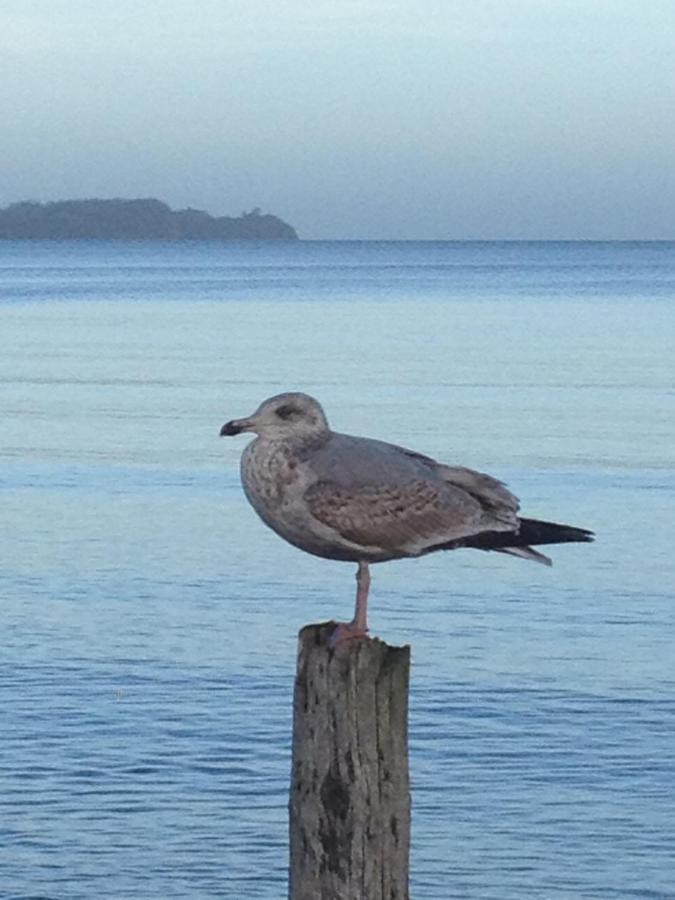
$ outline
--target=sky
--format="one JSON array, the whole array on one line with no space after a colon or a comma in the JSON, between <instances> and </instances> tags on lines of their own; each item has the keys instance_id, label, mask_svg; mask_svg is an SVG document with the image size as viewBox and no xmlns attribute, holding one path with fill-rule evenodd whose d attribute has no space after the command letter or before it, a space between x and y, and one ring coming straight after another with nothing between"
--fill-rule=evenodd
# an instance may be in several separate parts
<instances>
[{"instance_id":1,"label":"sky","mask_svg":"<svg viewBox=\"0 0 675 900\"><path fill-rule=\"evenodd\" d=\"M176 208L191 206L222 216L258 207L281 216L309 239L675 239L675 0L222 0L0 0L0 207L15 201L97 197L158 197Z\"/></svg>"}]
</instances>

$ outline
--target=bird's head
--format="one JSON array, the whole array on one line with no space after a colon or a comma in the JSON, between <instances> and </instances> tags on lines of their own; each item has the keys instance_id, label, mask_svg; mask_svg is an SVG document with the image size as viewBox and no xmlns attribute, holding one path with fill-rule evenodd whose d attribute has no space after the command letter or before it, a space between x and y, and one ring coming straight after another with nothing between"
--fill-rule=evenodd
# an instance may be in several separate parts
<instances>
[{"instance_id":1,"label":"bird's head","mask_svg":"<svg viewBox=\"0 0 675 900\"><path fill-rule=\"evenodd\" d=\"M289 393L274 396L264 401L252 415L246 418L232 420L223 425L220 431L220 436L231 436L246 432L253 432L265 439L297 439L302 441L317 437L330 430L322 408L318 401L306 394L297 392Z\"/></svg>"}]
</instances>

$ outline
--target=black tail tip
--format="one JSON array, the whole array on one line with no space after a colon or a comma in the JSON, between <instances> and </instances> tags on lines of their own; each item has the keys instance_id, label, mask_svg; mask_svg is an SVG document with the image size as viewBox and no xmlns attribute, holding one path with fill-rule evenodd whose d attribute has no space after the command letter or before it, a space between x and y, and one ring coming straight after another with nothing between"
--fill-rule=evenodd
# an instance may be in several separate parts
<instances>
[{"instance_id":1,"label":"black tail tip","mask_svg":"<svg viewBox=\"0 0 675 900\"><path fill-rule=\"evenodd\" d=\"M592 542L595 538L594 532L587 529L556 523L525 518L520 520L520 525L518 533L519 542L530 545L575 542Z\"/></svg>"}]
</instances>

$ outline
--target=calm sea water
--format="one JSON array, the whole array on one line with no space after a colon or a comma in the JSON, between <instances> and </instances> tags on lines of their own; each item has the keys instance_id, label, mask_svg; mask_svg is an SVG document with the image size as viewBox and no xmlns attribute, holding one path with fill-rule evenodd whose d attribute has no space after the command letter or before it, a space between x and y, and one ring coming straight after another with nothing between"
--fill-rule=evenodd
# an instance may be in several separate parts
<instances>
[{"instance_id":1,"label":"calm sea water","mask_svg":"<svg viewBox=\"0 0 675 900\"><path fill-rule=\"evenodd\" d=\"M674 450L675 244L377 243L214 244L0 243L0 695L0 895L8 900L90 900L94 898L217 898L277 900L285 895L287 786L296 633L304 623L352 615L353 568L305 556L266 531L242 498L236 467L245 439L218 440L219 426L283 389L304 389L321 399L335 428L392 440L444 459L491 472L510 483L528 514L593 528L597 543L553 548L554 568L466 550L380 566L373 570L371 629L391 643L412 643L411 764L414 794L412 894L429 900L521 900L525 898L675 898L675 553L673 549Z\"/></svg>"}]
</instances>

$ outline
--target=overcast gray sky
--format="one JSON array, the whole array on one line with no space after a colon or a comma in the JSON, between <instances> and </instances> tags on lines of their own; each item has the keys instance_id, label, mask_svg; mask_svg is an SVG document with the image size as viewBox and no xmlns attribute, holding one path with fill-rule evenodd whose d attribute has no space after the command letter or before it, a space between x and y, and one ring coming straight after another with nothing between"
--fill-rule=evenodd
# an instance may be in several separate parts
<instances>
[{"instance_id":1,"label":"overcast gray sky","mask_svg":"<svg viewBox=\"0 0 675 900\"><path fill-rule=\"evenodd\" d=\"M478 238L675 239L675 0L237 0L0 0L0 206L21 199L49 200L74 197L155 196L177 207L191 206L231 215L257 205L283 216L306 238L465 239Z\"/></svg>"}]
</instances>

